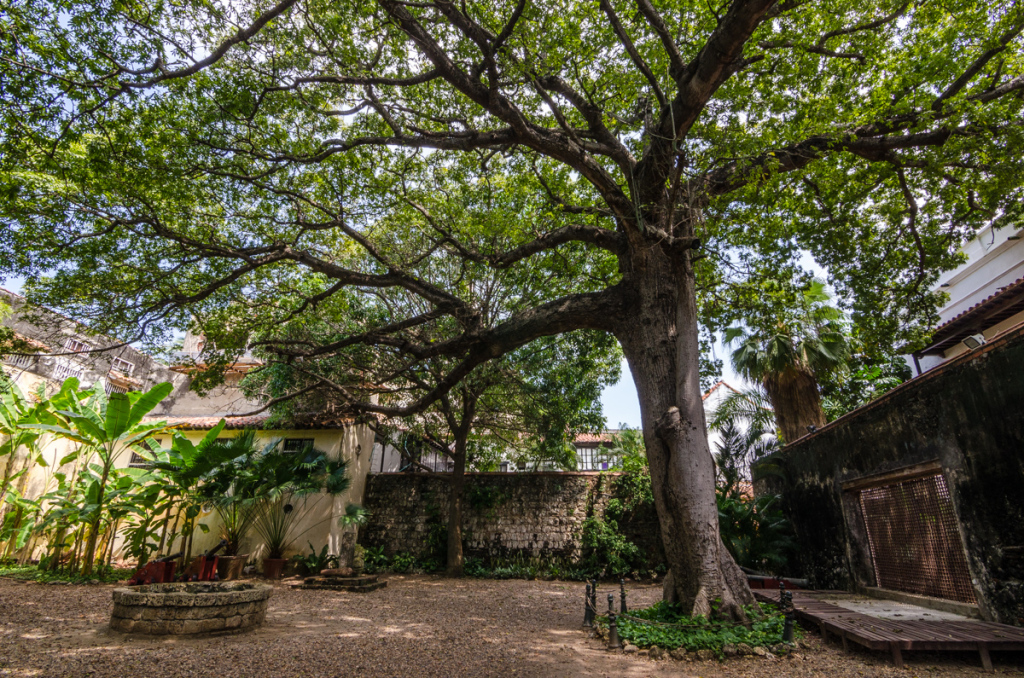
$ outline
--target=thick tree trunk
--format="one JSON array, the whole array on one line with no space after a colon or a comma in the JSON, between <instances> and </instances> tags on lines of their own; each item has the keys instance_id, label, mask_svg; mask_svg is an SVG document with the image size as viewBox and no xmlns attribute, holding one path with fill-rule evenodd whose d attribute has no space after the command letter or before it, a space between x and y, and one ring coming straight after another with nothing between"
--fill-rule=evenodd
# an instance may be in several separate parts
<instances>
[{"instance_id":1,"label":"thick tree trunk","mask_svg":"<svg viewBox=\"0 0 1024 678\"><path fill-rule=\"evenodd\" d=\"M821 404L818 382L812 372L799 365L780 374L771 375L764 380L765 387L774 410L777 424L786 443L793 442L810 432L809 426L817 428L823 426L827 423Z\"/></svg>"},{"instance_id":2,"label":"thick tree trunk","mask_svg":"<svg viewBox=\"0 0 1024 678\"><path fill-rule=\"evenodd\" d=\"M673 577L665 596L679 603L690 613L745 619L742 606L755 602L743 575L720 540L715 492L715 468L708 442L699 376L699 345L694 280L687 254L670 256L654 242L645 247L633 247L632 269L625 276L635 296L627 303L628 312L616 334L622 345L638 390L653 490L665 555Z\"/></svg>"},{"instance_id":3,"label":"thick tree trunk","mask_svg":"<svg viewBox=\"0 0 1024 678\"><path fill-rule=\"evenodd\" d=\"M456 441L456 450L453 456L454 467L450 480L450 486L447 537L447 552L446 575L453 577L460 577L464 575L464 563L461 528L465 489L466 440Z\"/></svg>"}]
</instances>

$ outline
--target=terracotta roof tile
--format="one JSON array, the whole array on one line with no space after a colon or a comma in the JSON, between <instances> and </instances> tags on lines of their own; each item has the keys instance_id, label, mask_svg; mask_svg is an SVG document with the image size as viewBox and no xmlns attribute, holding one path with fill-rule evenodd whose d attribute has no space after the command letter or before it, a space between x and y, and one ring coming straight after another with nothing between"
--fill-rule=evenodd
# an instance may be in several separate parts
<instances>
[{"instance_id":1,"label":"terracotta roof tile","mask_svg":"<svg viewBox=\"0 0 1024 678\"><path fill-rule=\"evenodd\" d=\"M344 428L353 424L355 419L335 417L327 419L313 419L303 422L280 423L269 427L265 425L270 418L270 414L259 414L248 416L176 416L172 415L147 417L148 422L165 421L169 426L173 426L188 430L208 430L214 428L222 418L226 421L225 430L237 430L247 428L270 430L290 430L335 429Z\"/></svg>"}]
</instances>

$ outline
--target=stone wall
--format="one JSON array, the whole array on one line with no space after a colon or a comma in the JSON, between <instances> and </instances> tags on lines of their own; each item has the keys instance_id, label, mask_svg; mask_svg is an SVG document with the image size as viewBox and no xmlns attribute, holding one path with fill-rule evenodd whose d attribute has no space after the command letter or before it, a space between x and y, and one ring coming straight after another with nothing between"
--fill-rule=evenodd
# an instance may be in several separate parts
<instances>
[{"instance_id":1,"label":"stone wall","mask_svg":"<svg viewBox=\"0 0 1024 678\"><path fill-rule=\"evenodd\" d=\"M1024 416L1024 328L1018 328L901 386L872 403L791 444L754 471L762 488L782 492L784 509L794 523L799 543L799 564L814 588L847 589L875 585L873 565L853 485L918 467L939 467L948 484L980 610L985 618L1024 626Z\"/></svg>"},{"instance_id":2,"label":"stone wall","mask_svg":"<svg viewBox=\"0 0 1024 678\"><path fill-rule=\"evenodd\" d=\"M466 503L463 525L465 555L490 560L521 554L525 557L544 557L576 563L582 554L581 540L584 522L591 515L603 518L617 474L583 473L469 473L466 484ZM420 557L428 555L431 530L446 524L448 483L446 474L412 473L386 473L369 475L364 503L371 516L368 524L360 529L360 543L365 546L383 547L386 554L407 553ZM655 565L663 561L658 523L653 507L644 507L619 528L621 532L639 546Z\"/></svg>"},{"instance_id":3,"label":"stone wall","mask_svg":"<svg viewBox=\"0 0 1024 678\"><path fill-rule=\"evenodd\" d=\"M115 589L112 596L114 605L109 628L118 632L160 635L187 635L246 629L263 624L273 587L246 583L171 583Z\"/></svg>"}]
</instances>

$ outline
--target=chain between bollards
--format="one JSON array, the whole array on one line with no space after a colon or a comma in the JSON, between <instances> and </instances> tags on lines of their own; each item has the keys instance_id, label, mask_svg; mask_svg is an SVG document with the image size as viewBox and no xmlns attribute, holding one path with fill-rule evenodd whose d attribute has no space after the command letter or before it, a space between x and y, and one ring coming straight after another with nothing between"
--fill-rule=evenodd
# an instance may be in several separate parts
<instances>
[{"instance_id":1,"label":"chain between bollards","mask_svg":"<svg viewBox=\"0 0 1024 678\"><path fill-rule=\"evenodd\" d=\"M620 614L626 614L628 610L627 611L626 593L624 579L620 579Z\"/></svg>"}]
</instances>

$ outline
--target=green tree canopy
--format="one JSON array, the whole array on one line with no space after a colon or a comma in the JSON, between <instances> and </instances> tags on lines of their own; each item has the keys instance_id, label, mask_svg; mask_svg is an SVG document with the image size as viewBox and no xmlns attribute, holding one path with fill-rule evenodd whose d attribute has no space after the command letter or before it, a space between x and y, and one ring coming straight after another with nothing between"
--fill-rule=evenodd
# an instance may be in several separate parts
<instances>
[{"instance_id":1,"label":"green tree canopy","mask_svg":"<svg viewBox=\"0 0 1024 678\"><path fill-rule=\"evenodd\" d=\"M266 327L263 348L290 364L339 351L340 343L274 336L272 328L326 304L392 291L412 300L396 320L373 324L341 341L404 355L409 365L444 356L456 364L436 389L397 408L363 403L362 410L412 414L433 404L476 367L542 337L582 328L610 332L620 341L638 387L654 493L668 562L677 573L672 591L690 610L739 615L752 596L715 533L714 478L700 398L700 324L723 327L767 301L751 281L791 278L800 249L811 251L874 342L914 339L929 325L937 295L927 291L939 271L958 262L958 245L980 226L1013 217L1021 198L1022 7L997 0L966 2L729 0L718 5L688 0L601 0L597 2L325 2L318 0L96 4L82 0L36 0L7 7L0 20L2 247L2 272L27 275L30 298L81 317L116 335L153 341L195 317L236 337ZM442 249L467 265L509 272L550 270L550 284L525 290L516 309L492 316L462 293L458 268L432 278L412 271L416 262ZM495 206L487 196L512 189L518 200ZM465 232L466 213L482 226Z\"/></svg>"}]
</instances>

